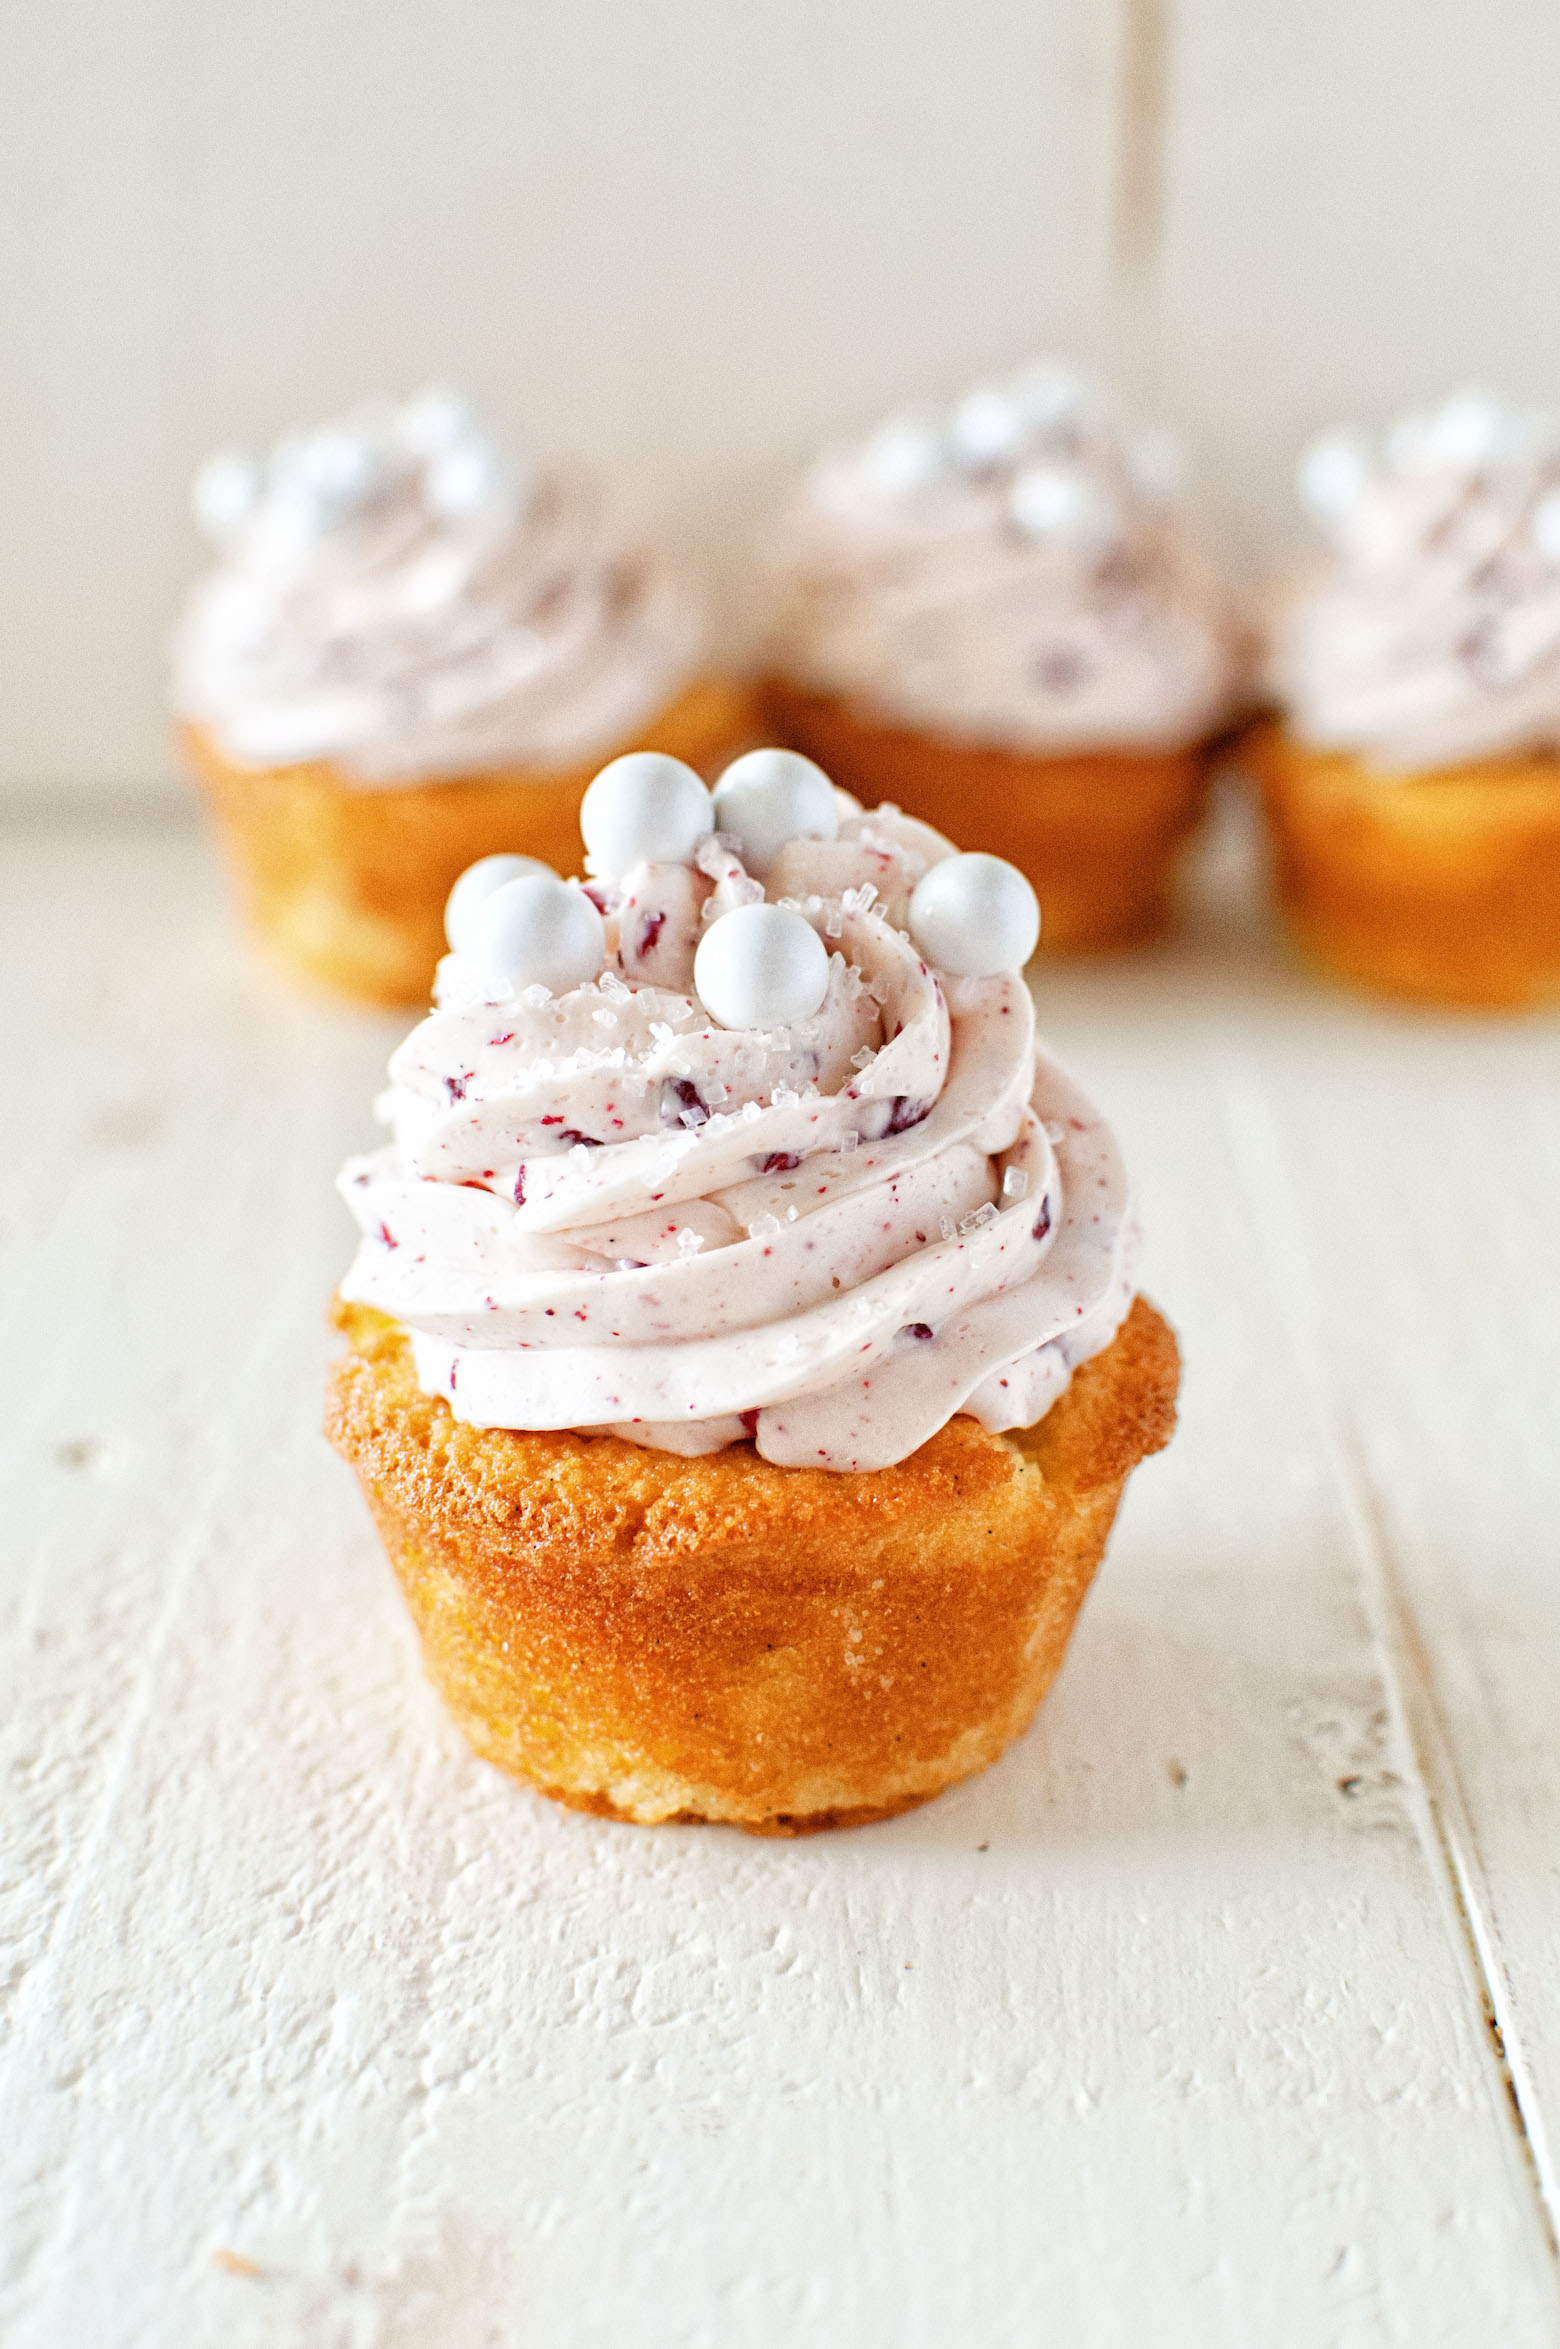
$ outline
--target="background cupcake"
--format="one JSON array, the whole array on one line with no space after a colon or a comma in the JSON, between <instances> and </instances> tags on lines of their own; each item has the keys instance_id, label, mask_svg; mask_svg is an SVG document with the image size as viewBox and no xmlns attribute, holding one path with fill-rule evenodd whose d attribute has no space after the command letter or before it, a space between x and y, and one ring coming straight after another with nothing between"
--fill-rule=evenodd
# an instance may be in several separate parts
<instances>
[{"instance_id":1,"label":"background cupcake","mask_svg":"<svg viewBox=\"0 0 1560 2349\"><path fill-rule=\"evenodd\" d=\"M884 796L1023 866L1043 900L1043 949L1121 945L1151 933L1164 921L1173 854L1202 808L1209 742L1229 716L1240 667L1231 603L1178 508L1179 453L1163 435L1125 435L1097 385L1067 369L1040 364L968 394L947 415L891 419L859 446L823 457L781 521L773 550L776 585L766 712L777 729L864 797Z\"/></svg>"},{"instance_id":2,"label":"background cupcake","mask_svg":"<svg viewBox=\"0 0 1560 2349\"><path fill-rule=\"evenodd\" d=\"M1378 447L1357 433L1335 433L1315 443L1300 465L1300 494L1327 542L1280 603L1271 631L1268 680L1284 714L1254 730L1249 747L1271 817L1279 892L1300 943L1343 976L1398 994L1479 1005L1516 1005L1560 996L1560 431L1552 419L1464 390L1431 411L1401 417Z\"/></svg>"},{"instance_id":3,"label":"background cupcake","mask_svg":"<svg viewBox=\"0 0 1560 2349\"><path fill-rule=\"evenodd\" d=\"M217 567L196 586L173 637L173 700L192 767L218 814L250 913L263 937L295 970L352 994L393 1003L423 998L442 947L441 909L456 876L495 847L570 861L582 788L602 759L633 744L662 748L702 766L737 748L746 718L739 693L705 674L704 632L695 599L659 559L636 544L589 478L562 468L534 472L502 448L464 399L432 390L402 405L371 403L314 433L282 439L264 460L235 450L208 459L195 480L196 515L220 552Z\"/></svg>"}]
</instances>

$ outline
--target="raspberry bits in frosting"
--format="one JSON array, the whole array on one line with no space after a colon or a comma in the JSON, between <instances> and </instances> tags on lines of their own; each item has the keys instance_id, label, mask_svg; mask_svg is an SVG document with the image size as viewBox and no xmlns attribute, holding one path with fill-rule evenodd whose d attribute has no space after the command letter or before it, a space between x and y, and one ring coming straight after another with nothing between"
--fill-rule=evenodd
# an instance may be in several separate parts
<instances>
[{"instance_id":1,"label":"raspberry bits in frosting","mask_svg":"<svg viewBox=\"0 0 1560 2349\"><path fill-rule=\"evenodd\" d=\"M1431 771L1492 757L1560 749L1560 420L1466 388L1428 410L1401 416L1378 441L1355 431L1331 432L1312 444L1301 462L1298 487L1322 543L1281 600L1269 645L1269 681L1297 737L1316 748L1354 752L1384 775Z\"/></svg>"},{"instance_id":2,"label":"raspberry bits in frosting","mask_svg":"<svg viewBox=\"0 0 1560 2349\"><path fill-rule=\"evenodd\" d=\"M704 649L698 605L657 556L636 545L591 479L568 467L531 468L458 393L432 388L405 402L370 401L316 431L283 437L263 458L235 448L206 460L194 483L195 516L218 558L191 596L173 638L173 692L179 715L206 729L235 767L260 770L326 758L348 780L381 788L529 764L558 768L602 757L685 687Z\"/></svg>"},{"instance_id":3,"label":"raspberry bits in frosting","mask_svg":"<svg viewBox=\"0 0 1560 2349\"><path fill-rule=\"evenodd\" d=\"M1241 648L1232 605L1189 522L1179 494L1180 450L1164 433L1126 431L1102 387L1080 371L1045 362L969 391L946 411L893 417L856 445L828 451L813 467L773 531L774 664L789 680L942 738L1045 752L1194 743L1223 722L1235 699Z\"/></svg>"}]
</instances>

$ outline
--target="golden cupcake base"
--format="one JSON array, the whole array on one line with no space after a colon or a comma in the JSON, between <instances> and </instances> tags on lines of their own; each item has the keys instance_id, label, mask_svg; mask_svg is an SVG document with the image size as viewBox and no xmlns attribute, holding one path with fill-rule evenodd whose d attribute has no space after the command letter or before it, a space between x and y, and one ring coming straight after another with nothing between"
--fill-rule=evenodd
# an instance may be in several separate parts
<instances>
[{"instance_id":1,"label":"golden cupcake base","mask_svg":"<svg viewBox=\"0 0 1560 2349\"><path fill-rule=\"evenodd\" d=\"M1179 853L1206 806L1211 757L1205 744L1166 752L1124 750L1051 756L946 741L871 718L845 701L774 678L764 686L764 714L775 737L806 754L869 806L886 799L958 840L964 848L998 854L1022 868L1036 890L1042 909L1041 955L1126 948L1160 934L1169 920L1171 886Z\"/></svg>"},{"instance_id":2,"label":"golden cupcake base","mask_svg":"<svg viewBox=\"0 0 1560 2349\"><path fill-rule=\"evenodd\" d=\"M607 757L565 770L520 769L397 787L363 787L324 761L259 772L230 765L207 733L190 725L181 730L182 748L212 811L249 920L261 941L291 975L337 993L383 1005L425 1004L444 942L442 913L449 891L466 866L495 850L534 855L566 874L579 870L578 810L584 791ZM753 741L756 712L748 689L716 679L695 683L619 748L663 750L702 770L714 770Z\"/></svg>"},{"instance_id":3,"label":"golden cupcake base","mask_svg":"<svg viewBox=\"0 0 1560 2349\"><path fill-rule=\"evenodd\" d=\"M1470 1008L1516 1009L1560 1000L1560 757L1534 754L1487 760L1433 773L1385 779L1351 754L1318 751L1298 742L1277 721L1265 721L1248 732L1243 754L1262 790L1272 842L1277 894L1300 948L1315 964L1360 987L1399 998Z\"/></svg>"},{"instance_id":4,"label":"golden cupcake base","mask_svg":"<svg viewBox=\"0 0 1560 2349\"><path fill-rule=\"evenodd\" d=\"M616 1437L471 1429L418 1387L405 1331L375 1310L337 1303L349 1347L332 1368L325 1431L359 1476L421 1637L428 1674L476 1752L565 1805L634 1822L723 1821L763 1835L789 1835L891 1817L988 1765L1026 1728L1053 1679L1133 1466L1170 1439L1180 1367L1175 1339L1158 1312L1139 1298L1110 1346L1085 1366L1035 1429L995 1437L960 1415L900 1465L859 1475L774 1467L744 1443L692 1461L639 1448Z\"/></svg>"}]
</instances>

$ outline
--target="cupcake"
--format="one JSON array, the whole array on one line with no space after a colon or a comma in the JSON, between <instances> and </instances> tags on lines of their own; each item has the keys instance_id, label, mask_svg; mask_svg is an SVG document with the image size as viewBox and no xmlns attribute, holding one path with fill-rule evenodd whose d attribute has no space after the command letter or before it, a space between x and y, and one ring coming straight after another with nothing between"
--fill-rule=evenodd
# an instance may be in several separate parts
<instances>
[{"instance_id":1,"label":"cupcake","mask_svg":"<svg viewBox=\"0 0 1560 2349\"><path fill-rule=\"evenodd\" d=\"M795 753L763 751L737 761L714 794L674 760L638 755L610 765L584 799L585 880L494 859L459 884L432 1014L395 1052L382 1109L393 1138L341 1176L362 1240L336 1308L348 1345L332 1370L326 1431L361 1481L421 1635L430 1675L477 1752L566 1804L633 1821L710 1820L779 1835L889 1816L990 1763L1027 1724L1054 1675L1131 1470L1171 1434L1179 1362L1169 1327L1134 1290L1135 1226L1123 1166L1102 1118L1040 1042L1021 969L1034 944L1037 910L1023 876L889 807L869 814Z\"/></svg>"},{"instance_id":2,"label":"cupcake","mask_svg":"<svg viewBox=\"0 0 1560 2349\"><path fill-rule=\"evenodd\" d=\"M172 696L188 761L213 808L255 930L294 973L350 995L383 1003L424 1002L442 946L441 911L455 877L483 853L504 846L570 862L583 787L603 759L626 747L653 746L700 766L717 766L752 736L742 696L710 675L698 608L686 588L626 532L590 479L563 468L534 472L503 451L474 410L454 394L430 390L402 405L369 404L318 432L281 440L265 460L234 450L210 458L195 477L196 516L217 550L216 567L197 584L173 636Z\"/></svg>"},{"instance_id":3,"label":"cupcake","mask_svg":"<svg viewBox=\"0 0 1560 2349\"><path fill-rule=\"evenodd\" d=\"M770 552L775 591L765 715L774 728L864 799L886 795L909 812L1018 863L1038 890L1045 910L1044 947L1060 952L1129 945L1163 926L1175 854L1204 806L1210 743L1228 719L1240 669L1240 643L1229 599L1188 527L1178 500L1179 453L1163 435L1125 435L1100 391L1086 379L1051 365L970 392L947 416L894 418L858 446L822 458L779 523Z\"/></svg>"},{"instance_id":4,"label":"cupcake","mask_svg":"<svg viewBox=\"0 0 1560 2349\"><path fill-rule=\"evenodd\" d=\"M1354 432L1325 436L1303 458L1299 486L1324 543L1279 601L1269 636L1268 681L1281 713L1258 724L1247 743L1270 817L1277 890L1299 944L1314 960L1345 979L1392 995L1468 1006L1517 1007L1560 998L1560 435L1550 420L1467 390L1428 413L1402 417L1378 447Z\"/></svg>"}]
</instances>

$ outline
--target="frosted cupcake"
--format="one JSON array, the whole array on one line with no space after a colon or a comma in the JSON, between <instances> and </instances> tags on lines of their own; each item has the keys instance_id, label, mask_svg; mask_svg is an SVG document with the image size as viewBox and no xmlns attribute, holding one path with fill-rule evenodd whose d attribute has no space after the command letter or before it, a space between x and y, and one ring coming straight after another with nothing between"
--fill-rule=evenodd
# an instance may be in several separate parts
<instances>
[{"instance_id":1,"label":"frosted cupcake","mask_svg":"<svg viewBox=\"0 0 1560 2349\"><path fill-rule=\"evenodd\" d=\"M1471 390L1396 423L1378 447L1356 433L1333 434L1313 445L1300 466L1301 495L1323 535L1323 548L1282 599L1270 634L1269 682L1283 715L1256 728L1247 748L1265 789L1280 897L1302 948L1339 975L1390 994L1476 1006L1521 1006L1560 997L1560 437L1551 421Z\"/></svg>"},{"instance_id":2,"label":"frosted cupcake","mask_svg":"<svg viewBox=\"0 0 1560 2349\"><path fill-rule=\"evenodd\" d=\"M346 1167L341 1187L363 1237L337 1310L350 1344L333 1372L327 1432L359 1474L422 1636L429 1672L477 1751L567 1804L638 1821L708 1818L778 1834L887 1816L987 1764L1024 1728L1052 1679L1133 1465L1169 1439L1179 1369L1169 1328L1135 1292L1135 1229L1126 1177L1108 1127L1040 1042L1021 972L1038 920L1023 876L888 808L869 815L793 753L759 751L736 763L714 795L675 761L630 757L597 778L583 806L587 881L490 860L458 885L433 1013L392 1058L387 1147Z\"/></svg>"},{"instance_id":3,"label":"frosted cupcake","mask_svg":"<svg viewBox=\"0 0 1560 2349\"><path fill-rule=\"evenodd\" d=\"M1173 860L1204 804L1209 745L1231 715L1241 651L1229 599L1185 521L1177 493L1179 455L1164 436L1125 434L1097 386L1068 370L1040 365L970 393L946 416L902 417L816 464L781 522L771 551L776 585L766 713L776 729L864 798L884 797L1023 867L1045 904L1045 946L1060 951L1122 945L1152 934L1164 922Z\"/></svg>"},{"instance_id":4,"label":"frosted cupcake","mask_svg":"<svg viewBox=\"0 0 1560 2349\"><path fill-rule=\"evenodd\" d=\"M369 404L322 430L281 440L265 459L228 451L207 461L195 479L195 511L219 558L193 592L173 638L173 700L189 762L213 807L260 937L297 973L352 995L387 1003L424 1000L442 945L441 910L456 875L499 845L569 860L583 787L604 758L632 745L661 748L700 766L718 764L752 734L743 697L710 676L700 614L686 587L627 533L590 480L564 469L533 472L504 450L463 399L434 390L401 405Z\"/></svg>"}]
</instances>

